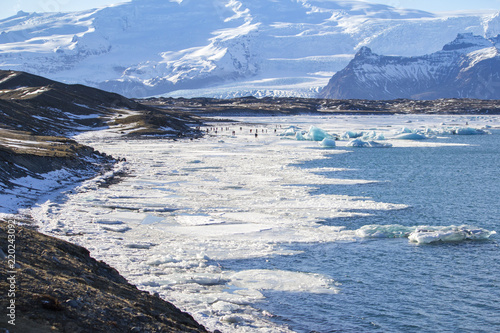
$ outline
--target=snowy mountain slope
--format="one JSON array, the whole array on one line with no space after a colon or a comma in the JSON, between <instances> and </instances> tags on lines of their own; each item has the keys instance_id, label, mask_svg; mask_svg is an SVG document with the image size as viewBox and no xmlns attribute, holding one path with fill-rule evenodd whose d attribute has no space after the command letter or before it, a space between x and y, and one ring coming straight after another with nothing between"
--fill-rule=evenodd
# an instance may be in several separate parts
<instances>
[{"instance_id":1,"label":"snowy mountain slope","mask_svg":"<svg viewBox=\"0 0 500 333\"><path fill-rule=\"evenodd\" d=\"M344 68L362 46L368 46L378 53L402 55L421 55L437 51L441 46L461 32L468 32L487 37L496 36L500 31L500 13L487 13L480 15L441 17L422 11L397 9L389 6L373 4L360 1L312 0L215 0L211 1L193 0L134 0L127 3L82 12L42 14L20 12L16 16L0 21L0 68L26 71L68 83L82 83L133 97L141 97L202 88L213 89L220 87L229 94L241 91L280 91L281 95L315 94L319 87L324 86L333 73ZM287 84L279 84L284 77Z\"/></svg>"},{"instance_id":2,"label":"snowy mountain slope","mask_svg":"<svg viewBox=\"0 0 500 333\"><path fill-rule=\"evenodd\" d=\"M459 34L455 40L445 45L442 50L431 54L417 57L383 56L375 54L368 47L363 47L345 69L336 73L319 95L324 98L350 98L385 99L408 98L421 99L456 98L500 99L500 59L498 37L490 39L470 34Z\"/></svg>"}]
</instances>

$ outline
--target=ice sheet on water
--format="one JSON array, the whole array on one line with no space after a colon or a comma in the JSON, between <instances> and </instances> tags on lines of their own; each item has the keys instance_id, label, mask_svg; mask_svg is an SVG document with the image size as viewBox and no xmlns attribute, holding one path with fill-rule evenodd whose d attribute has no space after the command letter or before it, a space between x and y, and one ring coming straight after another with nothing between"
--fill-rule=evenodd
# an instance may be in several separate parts
<instances>
[{"instance_id":1,"label":"ice sheet on water","mask_svg":"<svg viewBox=\"0 0 500 333\"><path fill-rule=\"evenodd\" d=\"M319 274L297 272L277 270L254 269L256 270L248 270L237 272L230 276L230 284L234 286L247 289L284 291L303 292L333 294L338 293L338 288L335 287L335 282L331 279Z\"/></svg>"},{"instance_id":2,"label":"ice sheet on water","mask_svg":"<svg viewBox=\"0 0 500 333\"><path fill-rule=\"evenodd\" d=\"M486 240L497 232L484 229L466 225L458 226L416 226L411 227L394 224L395 225L366 225L355 231L356 236L363 238L408 238L409 241L421 244L426 244L438 242L458 242L466 240Z\"/></svg>"}]
</instances>

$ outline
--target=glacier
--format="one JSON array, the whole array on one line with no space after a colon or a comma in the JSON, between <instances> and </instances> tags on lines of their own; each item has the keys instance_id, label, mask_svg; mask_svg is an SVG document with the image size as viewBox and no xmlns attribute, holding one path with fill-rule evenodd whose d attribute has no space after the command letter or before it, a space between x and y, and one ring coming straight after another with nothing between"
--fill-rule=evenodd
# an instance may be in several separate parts
<instances>
[{"instance_id":1,"label":"glacier","mask_svg":"<svg viewBox=\"0 0 500 333\"><path fill-rule=\"evenodd\" d=\"M438 51L446 43L460 33L468 32L488 38L500 34L500 13L495 11L474 14L452 13L445 16L416 10L404 9L358 1L278 0L271 2L262 0L172 1L150 0L134 0L130 2L84 11L65 13L30 13L22 12L0 21L0 68L25 71L67 83L80 83L119 93L131 97L145 97L155 95L179 97L207 96L224 98L247 95L263 96L290 96L313 97L325 86L332 75L346 66L360 48L367 46L377 53L405 56L422 55Z\"/></svg>"}]
</instances>

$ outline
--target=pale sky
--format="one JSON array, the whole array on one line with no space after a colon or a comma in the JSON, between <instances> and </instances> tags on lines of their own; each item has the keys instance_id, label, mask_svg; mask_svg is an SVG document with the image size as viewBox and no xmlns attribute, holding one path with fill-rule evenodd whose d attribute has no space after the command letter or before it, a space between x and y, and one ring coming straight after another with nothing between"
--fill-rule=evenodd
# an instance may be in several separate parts
<instances>
[{"instance_id":1,"label":"pale sky","mask_svg":"<svg viewBox=\"0 0 500 333\"><path fill-rule=\"evenodd\" d=\"M65 0L0 0L1 4L0 15L0 19L14 15L20 10L28 12L62 12L83 10L121 2L127 2L127 0L87 0L83 1ZM418 9L433 12L465 10L476 10L493 9L500 10L500 0L402 0L373 0L368 2L386 4L398 8ZM201 0L205 2L211 0Z\"/></svg>"}]
</instances>

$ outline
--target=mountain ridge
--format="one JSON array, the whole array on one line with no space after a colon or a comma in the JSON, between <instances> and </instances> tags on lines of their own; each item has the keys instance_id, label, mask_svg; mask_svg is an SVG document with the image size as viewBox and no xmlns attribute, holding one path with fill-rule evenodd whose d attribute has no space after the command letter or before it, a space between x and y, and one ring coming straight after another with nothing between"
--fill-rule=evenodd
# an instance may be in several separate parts
<instances>
[{"instance_id":1,"label":"mountain ridge","mask_svg":"<svg viewBox=\"0 0 500 333\"><path fill-rule=\"evenodd\" d=\"M449 43L445 44L442 50L428 55L413 57L389 56L375 54L367 47L361 48L348 66L334 75L319 96L323 98L363 98L377 100L382 100L404 98L419 99L460 98L489 99L500 99L500 58L497 41L500 36L488 39L468 33L458 34L456 39Z\"/></svg>"}]
</instances>

